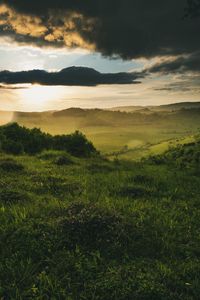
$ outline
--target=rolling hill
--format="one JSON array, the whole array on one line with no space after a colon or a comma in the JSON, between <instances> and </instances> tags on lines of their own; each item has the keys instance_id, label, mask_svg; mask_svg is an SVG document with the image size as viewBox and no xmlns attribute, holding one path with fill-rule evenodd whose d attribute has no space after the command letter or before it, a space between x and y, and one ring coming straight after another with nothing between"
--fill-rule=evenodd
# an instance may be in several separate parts
<instances>
[{"instance_id":1,"label":"rolling hill","mask_svg":"<svg viewBox=\"0 0 200 300\"><path fill-rule=\"evenodd\" d=\"M1 120L12 121L16 122L29 128L37 127L48 133L55 134L67 134L78 130L82 132L94 143L95 147L105 154L116 152L121 153L126 149L127 155L123 158L136 159L143 157L144 149L164 143L196 134L200 127L200 102L195 103L180 103L155 107L137 107L137 110L130 112L115 110L91 109L71 108L59 111L33 112L16 112L12 113L6 112L0 112Z\"/></svg>"},{"instance_id":2,"label":"rolling hill","mask_svg":"<svg viewBox=\"0 0 200 300\"><path fill-rule=\"evenodd\" d=\"M139 111L174 111L184 109L199 109L200 107L200 102L181 102L179 103L174 103L165 105L153 106L124 106L114 107L109 110L113 111L132 112Z\"/></svg>"}]
</instances>

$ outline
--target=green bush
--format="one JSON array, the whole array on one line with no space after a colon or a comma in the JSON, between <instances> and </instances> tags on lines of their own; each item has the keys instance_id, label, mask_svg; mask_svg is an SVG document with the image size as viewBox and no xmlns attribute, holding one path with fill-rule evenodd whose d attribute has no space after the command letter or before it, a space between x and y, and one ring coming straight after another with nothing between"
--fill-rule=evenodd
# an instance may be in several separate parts
<instances>
[{"instance_id":1,"label":"green bush","mask_svg":"<svg viewBox=\"0 0 200 300\"><path fill-rule=\"evenodd\" d=\"M41 152L44 150L57 150L66 151L70 153L71 155L79 157L89 157L94 154L98 153L93 145L81 132L77 131L75 133L68 135L62 135L52 136L43 132L37 128L30 129L19 126L16 122L8 125L0 127L1 149L7 153L16 154L20 154L23 152L33 155Z\"/></svg>"},{"instance_id":2,"label":"green bush","mask_svg":"<svg viewBox=\"0 0 200 300\"><path fill-rule=\"evenodd\" d=\"M22 154L24 151L23 145L19 142L10 140L5 140L2 144L2 150L6 153L16 155Z\"/></svg>"}]
</instances>

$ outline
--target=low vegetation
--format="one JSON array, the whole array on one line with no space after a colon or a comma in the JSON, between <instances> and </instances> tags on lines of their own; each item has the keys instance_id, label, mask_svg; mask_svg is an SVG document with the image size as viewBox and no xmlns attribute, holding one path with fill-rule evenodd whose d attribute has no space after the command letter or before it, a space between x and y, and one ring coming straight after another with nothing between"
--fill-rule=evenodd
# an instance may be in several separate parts
<instances>
[{"instance_id":1,"label":"low vegetation","mask_svg":"<svg viewBox=\"0 0 200 300\"><path fill-rule=\"evenodd\" d=\"M176 145L176 139L180 140L186 137L196 134L200 127L200 103L175 103L177 104L152 107L119 107L112 110L71 108L60 111L52 111L37 113L16 112L13 116L13 120L24 126L30 128L34 128L35 124L44 131L54 135L70 133L79 130L84 133L87 137L95 146L99 150L110 158L116 156L121 159L140 160L143 156L148 157L149 155L160 154L168 150L172 143Z\"/></svg>"},{"instance_id":2,"label":"low vegetation","mask_svg":"<svg viewBox=\"0 0 200 300\"><path fill-rule=\"evenodd\" d=\"M17 155L1 148L0 161L0 299L22 299L117 300L174 300L199 299L200 289L200 252L199 248L200 224L200 179L198 171L200 154L200 144L197 136L194 143L173 148L162 155L152 157L141 162L116 160L110 161L98 155L91 145L90 157L69 150L66 146L61 149L46 146L38 151L28 151L28 140L25 146L19 138L15 141L22 144L23 150ZM9 140L8 130L15 129L31 134L37 132L39 136L52 140L53 137L36 130L32 132L15 124L1 128L1 141ZM82 145L88 145L84 136L77 134L86 142Z\"/></svg>"},{"instance_id":3,"label":"low vegetation","mask_svg":"<svg viewBox=\"0 0 200 300\"><path fill-rule=\"evenodd\" d=\"M33 155L41 152L44 150L51 150L49 149L58 150L62 150L72 154L78 157L88 157L94 154L98 154L92 143L88 141L84 135L77 130L74 134L66 135L59 135L53 136L49 134L43 133L40 129L36 128L30 129L19 126L16 122L11 124L0 127L0 146L3 151L9 154L19 155L24 153Z\"/></svg>"}]
</instances>

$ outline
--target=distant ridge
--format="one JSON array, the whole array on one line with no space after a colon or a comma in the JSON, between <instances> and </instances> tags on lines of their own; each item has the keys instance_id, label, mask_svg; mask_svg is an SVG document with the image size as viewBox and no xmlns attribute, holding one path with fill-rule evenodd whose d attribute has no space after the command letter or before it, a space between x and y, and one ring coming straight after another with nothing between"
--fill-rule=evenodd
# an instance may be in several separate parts
<instances>
[{"instance_id":1,"label":"distant ridge","mask_svg":"<svg viewBox=\"0 0 200 300\"><path fill-rule=\"evenodd\" d=\"M144 112L148 110L153 111L170 111L184 109L191 109L200 108L200 102L179 102L181 103L176 103L160 105L156 106L124 106L114 107L108 110L114 111L131 112L139 111L142 112L142 111Z\"/></svg>"},{"instance_id":2,"label":"distant ridge","mask_svg":"<svg viewBox=\"0 0 200 300\"><path fill-rule=\"evenodd\" d=\"M28 112L24 111L8 111L0 110L0 119L3 114L9 114L13 113L16 115L33 115L38 116L42 114L51 115L61 116L64 115L64 116L69 115L83 115L86 111L87 113L91 112L95 112L95 113L104 111L111 112L111 111L116 112L116 111L121 112L134 112L147 113L161 111L173 111L185 109L200 109L200 101L198 102L182 102L169 104L149 106L120 106L109 108L90 108L72 107L64 109L58 110L37 111L32 111Z\"/></svg>"}]
</instances>

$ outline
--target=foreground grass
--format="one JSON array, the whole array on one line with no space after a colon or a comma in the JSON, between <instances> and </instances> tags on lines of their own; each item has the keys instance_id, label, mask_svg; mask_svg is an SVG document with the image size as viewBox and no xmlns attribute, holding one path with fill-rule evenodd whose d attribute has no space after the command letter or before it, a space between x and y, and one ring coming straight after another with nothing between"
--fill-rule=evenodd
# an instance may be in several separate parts
<instances>
[{"instance_id":1,"label":"foreground grass","mask_svg":"<svg viewBox=\"0 0 200 300\"><path fill-rule=\"evenodd\" d=\"M157 165L148 162L138 163L122 161L110 162L101 158L89 159L79 159L68 156L63 160L64 153L50 151L39 155L37 157L25 156L14 157L2 154L0 158L0 252L0 299L78 299L124 300L141 299L199 299L200 289L200 250L198 246L200 242L200 178L191 169L180 169L167 164Z\"/></svg>"}]
</instances>

